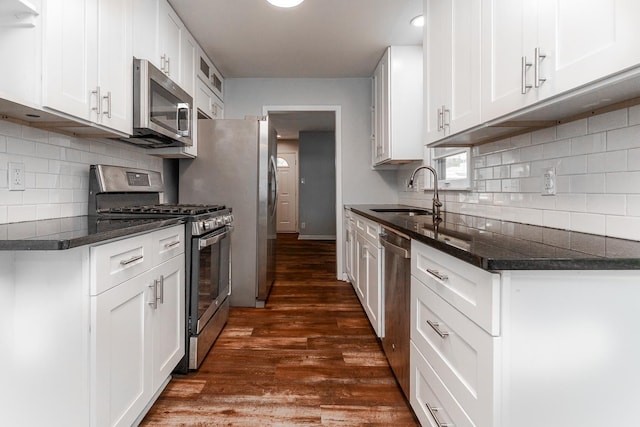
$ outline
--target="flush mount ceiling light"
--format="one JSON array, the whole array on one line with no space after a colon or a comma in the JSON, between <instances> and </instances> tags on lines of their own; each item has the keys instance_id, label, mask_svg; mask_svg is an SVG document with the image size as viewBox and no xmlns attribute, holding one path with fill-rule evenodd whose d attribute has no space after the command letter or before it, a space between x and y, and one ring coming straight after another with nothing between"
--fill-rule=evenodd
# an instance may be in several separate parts
<instances>
[{"instance_id":1,"label":"flush mount ceiling light","mask_svg":"<svg viewBox=\"0 0 640 427\"><path fill-rule=\"evenodd\" d=\"M424 15L420 15L415 17L410 21L411 25L418 27L423 27L424 25Z\"/></svg>"},{"instance_id":2,"label":"flush mount ceiling light","mask_svg":"<svg viewBox=\"0 0 640 427\"><path fill-rule=\"evenodd\" d=\"M269 3L275 6L285 8L295 7L296 6L303 2L305 0L267 0Z\"/></svg>"}]
</instances>

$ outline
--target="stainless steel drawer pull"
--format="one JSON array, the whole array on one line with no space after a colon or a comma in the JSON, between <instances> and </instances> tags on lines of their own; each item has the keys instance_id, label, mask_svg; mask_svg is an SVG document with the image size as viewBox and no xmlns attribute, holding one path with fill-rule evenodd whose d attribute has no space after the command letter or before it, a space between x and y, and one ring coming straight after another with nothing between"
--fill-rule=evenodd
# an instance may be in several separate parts
<instances>
[{"instance_id":1,"label":"stainless steel drawer pull","mask_svg":"<svg viewBox=\"0 0 640 427\"><path fill-rule=\"evenodd\" d=\"M433 276L439 279L439 280L446 281L448 280L448 276L439 272L439 271L431 269L426 269L427 272Z\"/></svg>"},{"instance_id":2,"label":"stainless steel drawer pull","mask_svg":"<svg viewBox=\"0 0 640 427\"><path fill-rule=\"evenodd\" d=\"M164 277L165 276L161 275L159 281L158 280L158 285L159 291L157 296L157 300L162 304L164 303Z\"/></svg>"},{"instance_id":3,"label":"stainless steel drawer pull","mask_svg":"<svg viewBox=\"0 0 640 427\"><path fill-rule=\"evenodd\" d=\"M440 326L438 322L434 322L430 320L427 320L427 324L443 339L447 337L449 333L440 329Z\"/></svg>"},{"instance_id":4,"label":"stainless steel drawer pull","mask_svg":"<svg viewBox=\"0 0 640 427\"><path fill-rule=\"evenodd\" d=\"M526 75L527 77L527 69L533 65L532 63L528 62L525 56L521 56L521 92L522 94L526 94L532 87L532 85L527 84Z\"/></svg>"},{"instance_id":5,"label":"stainless steel drawer pull","mask_svg":"<svg viewBox=\"0 0 640 427\"><path fill-rule=\"evenodd\" d=\"M180 244L180 240L178 240L173 242L165 244L164 246L167 250L168 249L172 247L176 246Z\"/></svg>"},{"instance_id":6,"label":"stainless steel drawer pull","mask_svg":"<svg viewBox=\"0 0 640 427\"><path fill-rule=\"evenodd\" d=\"M547 79L540 77L540 62L547 57L540 52L540 48L536 47L534 51L534 87L539 88Z\"/></svg>"},{"instance_id":7,"label":"stainless steel drawer pull","mask_svg":"<svg viewBox=\"0 0 640 427\"><path fill-rule=\"evenodd\" d=\"M128 265L144 258L144 255L139 255L128 258L130 259L120 261L120 264L124 266Z\"/></svg>"},{"instance_id":8,"label":"stainless steel drawer pull","mask_svg":"<svg viewBox=\"0 0 640 427\"><path fill-rule=\"evenodd\" d=\"M441 422L437 416L437 412L441 409L436 407L432 407L427 403L425 402L427 409L432 417L436 423L438 427L454 427L454 424L447 423Z\"/></svg>"}]
</instances>

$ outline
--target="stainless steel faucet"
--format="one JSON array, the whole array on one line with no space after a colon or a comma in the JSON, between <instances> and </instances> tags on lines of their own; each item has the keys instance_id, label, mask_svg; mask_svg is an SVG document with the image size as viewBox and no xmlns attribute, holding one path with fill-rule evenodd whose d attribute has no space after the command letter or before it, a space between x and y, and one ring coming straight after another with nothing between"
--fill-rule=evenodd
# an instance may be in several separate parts
<instances>
[{"instance_id":1,"label":"stainless steel faucet","mask_svg":"<svg viewBox=\"0 0 640 427\"><path fill-rule=\"evenodd\" d=\"M420 170L425 169L430 171L433 175L434 181L433 185L434 189L434 193L432 207L433 213L435 218L440 218L440 209L443 205L439 198L437 182L438 182L437 172L433 167L429 166L421 166L416 168L411 175L408 185L408 188L413 188L414 184L414 180L416 175Z\"/></svg>"}]
</instances>

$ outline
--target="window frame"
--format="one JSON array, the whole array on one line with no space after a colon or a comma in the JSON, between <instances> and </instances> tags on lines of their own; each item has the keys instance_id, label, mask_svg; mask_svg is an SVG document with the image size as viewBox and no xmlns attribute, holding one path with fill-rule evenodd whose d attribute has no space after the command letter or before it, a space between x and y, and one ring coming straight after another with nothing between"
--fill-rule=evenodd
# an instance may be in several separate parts
<instances>
[{"instance_id":1,"label":"window frame","mask_svg":"<svg viewBox=\"0 0 640 427\"><path fill-rule=\"evenodd\" d=\"M444 190L471 190L472 186L471 165L471 149L468 147L434 147L432 153L431 160L431 164L438 173L438 188ZM446 179L441 175L442 166L441 162L450 157L456 156L465 152L467 159L466 178L456 179Z\"/></svg>"}]
</instances>

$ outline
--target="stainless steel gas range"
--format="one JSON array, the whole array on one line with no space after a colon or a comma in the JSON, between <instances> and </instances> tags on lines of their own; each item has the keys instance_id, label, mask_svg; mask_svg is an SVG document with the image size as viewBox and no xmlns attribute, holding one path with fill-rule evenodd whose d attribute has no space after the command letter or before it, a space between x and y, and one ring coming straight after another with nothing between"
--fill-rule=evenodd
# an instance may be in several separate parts
<instances>
[{"instance_id":1,"label":"stainless steel gas range","mask_svg":"<svg viewBox=\"0 0 640 427\"><path fill-rule=\"evenodd\" d=\"M100 228L100 222L126 221L135 218L160 218L168 216L185 218L186 223L185 240L187 244L185 274L185 296L186 318L185 342L186 354L174 371L181 373L198 368L226 323L229 313L229 298L232 289L231 266L231 234L233 230L233 217L231 208L220 205L178 204L160 204L160 194L165 190L160 172L106 165L92 165L90 169L89 201L88 214L95 217L94 223Z\"/></svg>"}]
</instances>

